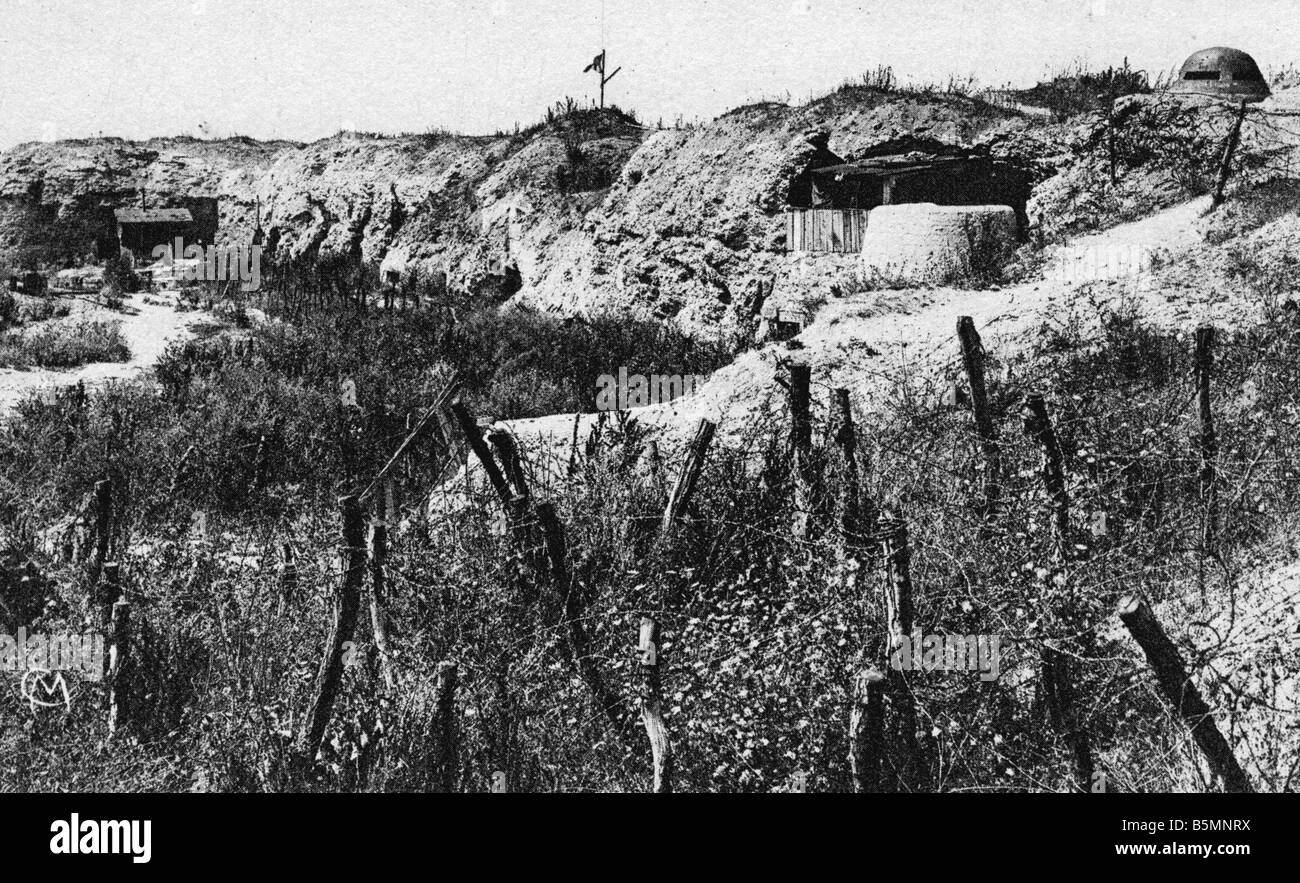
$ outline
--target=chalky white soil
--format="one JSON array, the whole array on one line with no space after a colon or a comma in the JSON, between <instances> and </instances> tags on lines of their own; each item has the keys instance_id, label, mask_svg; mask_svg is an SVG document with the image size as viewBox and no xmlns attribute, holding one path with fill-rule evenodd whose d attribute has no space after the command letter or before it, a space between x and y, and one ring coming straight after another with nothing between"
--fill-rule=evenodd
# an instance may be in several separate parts
<instances>
[{"instance_id":1,"label":"chalky white soil","mask_svg":"<svg viewBox=\"0 0 1300 883\"><path fill-rule=\"evenodd\" d=\"M74 385L80 381L92 386L112 380L129 378L151 368L170 342L183 339L193 334L190 328L196 322L212 318L201 312L178 312L169 304L145 303L141 294L127 299L125 312L105 309L82 299L69 300L73 312L67 317L50 322L72 322L86 320L118 321L131 353L129 360L124 362L96 362L66 370L38 369L24 370L0 368L0 415L8 411L20 400L43 389Z\"/></svg>"}]
</instances>

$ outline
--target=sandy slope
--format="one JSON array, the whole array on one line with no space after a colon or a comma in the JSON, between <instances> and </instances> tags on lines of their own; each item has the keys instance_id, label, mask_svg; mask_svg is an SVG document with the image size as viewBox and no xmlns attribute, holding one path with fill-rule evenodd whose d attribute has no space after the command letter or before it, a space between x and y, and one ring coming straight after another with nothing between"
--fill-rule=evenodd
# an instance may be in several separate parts
<instances>
[{"instance_id":1,"label":"sandy slope","mask_svg":"<svg viewBox=\"0 0 1300 883\"><path fill-rule=\"evenodd\" d=\"M847 387L859 414L876 409L885 390L901 377L939 377L958 370L955 326L958 315L972 315L988 350L1005 364L1027 349L1046 322L1094 326L1104 305L1134 304L1151 323L1190 330L1201 321L1240 322L1248 314L1246 305L1212 287L1188 285L1144 271L1134 276L1092 283L1060 278L1050 263L1044 278L996 290L974 291L946 288L867 292L829 301L799 337L795 347L776 344L742 354L734 363L716 372L697 394L665 405L635 409L636 420L659 430L672 448L687 438L701 417L718 422L720 440L741 435L756 421L784 406L780 387L774 383L780 359L810 363L818 396L830 387ZM1201 231L1207 199L1199 199L1106 231L1076 239L1067 246L1075 253L1091 251L1103 254L1134 249L1147 256L1158 249L1173 256L1203 247ZM527 447L552 447L564 463L574 430L574 415L566 414L507 423ZM596 415L578 417L580 442L591 431Z\"/></svg>"}]
</instances>

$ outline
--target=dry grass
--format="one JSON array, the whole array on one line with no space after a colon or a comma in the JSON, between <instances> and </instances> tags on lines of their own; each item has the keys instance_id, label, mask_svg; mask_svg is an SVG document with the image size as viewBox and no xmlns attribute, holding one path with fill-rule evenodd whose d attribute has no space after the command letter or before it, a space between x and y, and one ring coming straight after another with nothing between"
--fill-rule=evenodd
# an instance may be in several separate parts
<instances>
[{"instance_id":1,"label":"dry grass","mask_svg":"<svg viewBox=\"0 0 1300 883\"><path fill-rule=\"evenodd\" d=\"M89 320L79 319L53 322L36 327L7 333L0 341L0 366L12 368L70 368L96 362L124 362L129 360L130 352L117 321Z\"/></svg>"}]
</instances>

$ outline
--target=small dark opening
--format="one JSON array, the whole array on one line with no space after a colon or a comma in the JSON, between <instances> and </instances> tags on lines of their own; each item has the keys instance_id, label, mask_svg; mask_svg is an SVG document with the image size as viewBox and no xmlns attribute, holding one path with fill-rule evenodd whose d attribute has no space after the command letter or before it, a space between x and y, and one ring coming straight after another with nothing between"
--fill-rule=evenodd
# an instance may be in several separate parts
<instances>
[{"instance_id":1,"label":"small dark opening","mask_svg":"<svg viewBox=\"0 0 1300 883\"><path fill-rule=\"evenodd\" d=\"M1184 80L1220 80L1220 71L1189 71L1184 76Z\"/></svg>"},{"instance_id":2,"label":"small dark opening","mask_svg":"<svg viewBox=\"0 0 1300 883\"><path fill-rule=\"evenodd\" d=\"M1234 81L1243 82L1248 82L1263 81L1264 77L1259 71L1246 71L1234 75Z\"/></svg>"}]
</instances>

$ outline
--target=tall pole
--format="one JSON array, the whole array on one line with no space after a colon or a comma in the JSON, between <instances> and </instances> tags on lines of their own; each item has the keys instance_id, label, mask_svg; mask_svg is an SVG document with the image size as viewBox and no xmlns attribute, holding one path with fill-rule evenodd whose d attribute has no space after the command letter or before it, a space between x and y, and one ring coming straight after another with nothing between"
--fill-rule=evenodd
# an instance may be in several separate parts
<instances>
[{"instance_id":1,"label":"tall pole","mask_svg":"<svg viewBox=\"0 0 1300 883\"><path fill-rule=\"evenodd\" d=\"M585 70L594 70L600 79L599 92L599 106L602 111L605 105L605 86L622 68L617 68L607 76L605 72L607 68L607 55L606 51L603 47L601 52Z\"/></svg>"}]
</instances>

